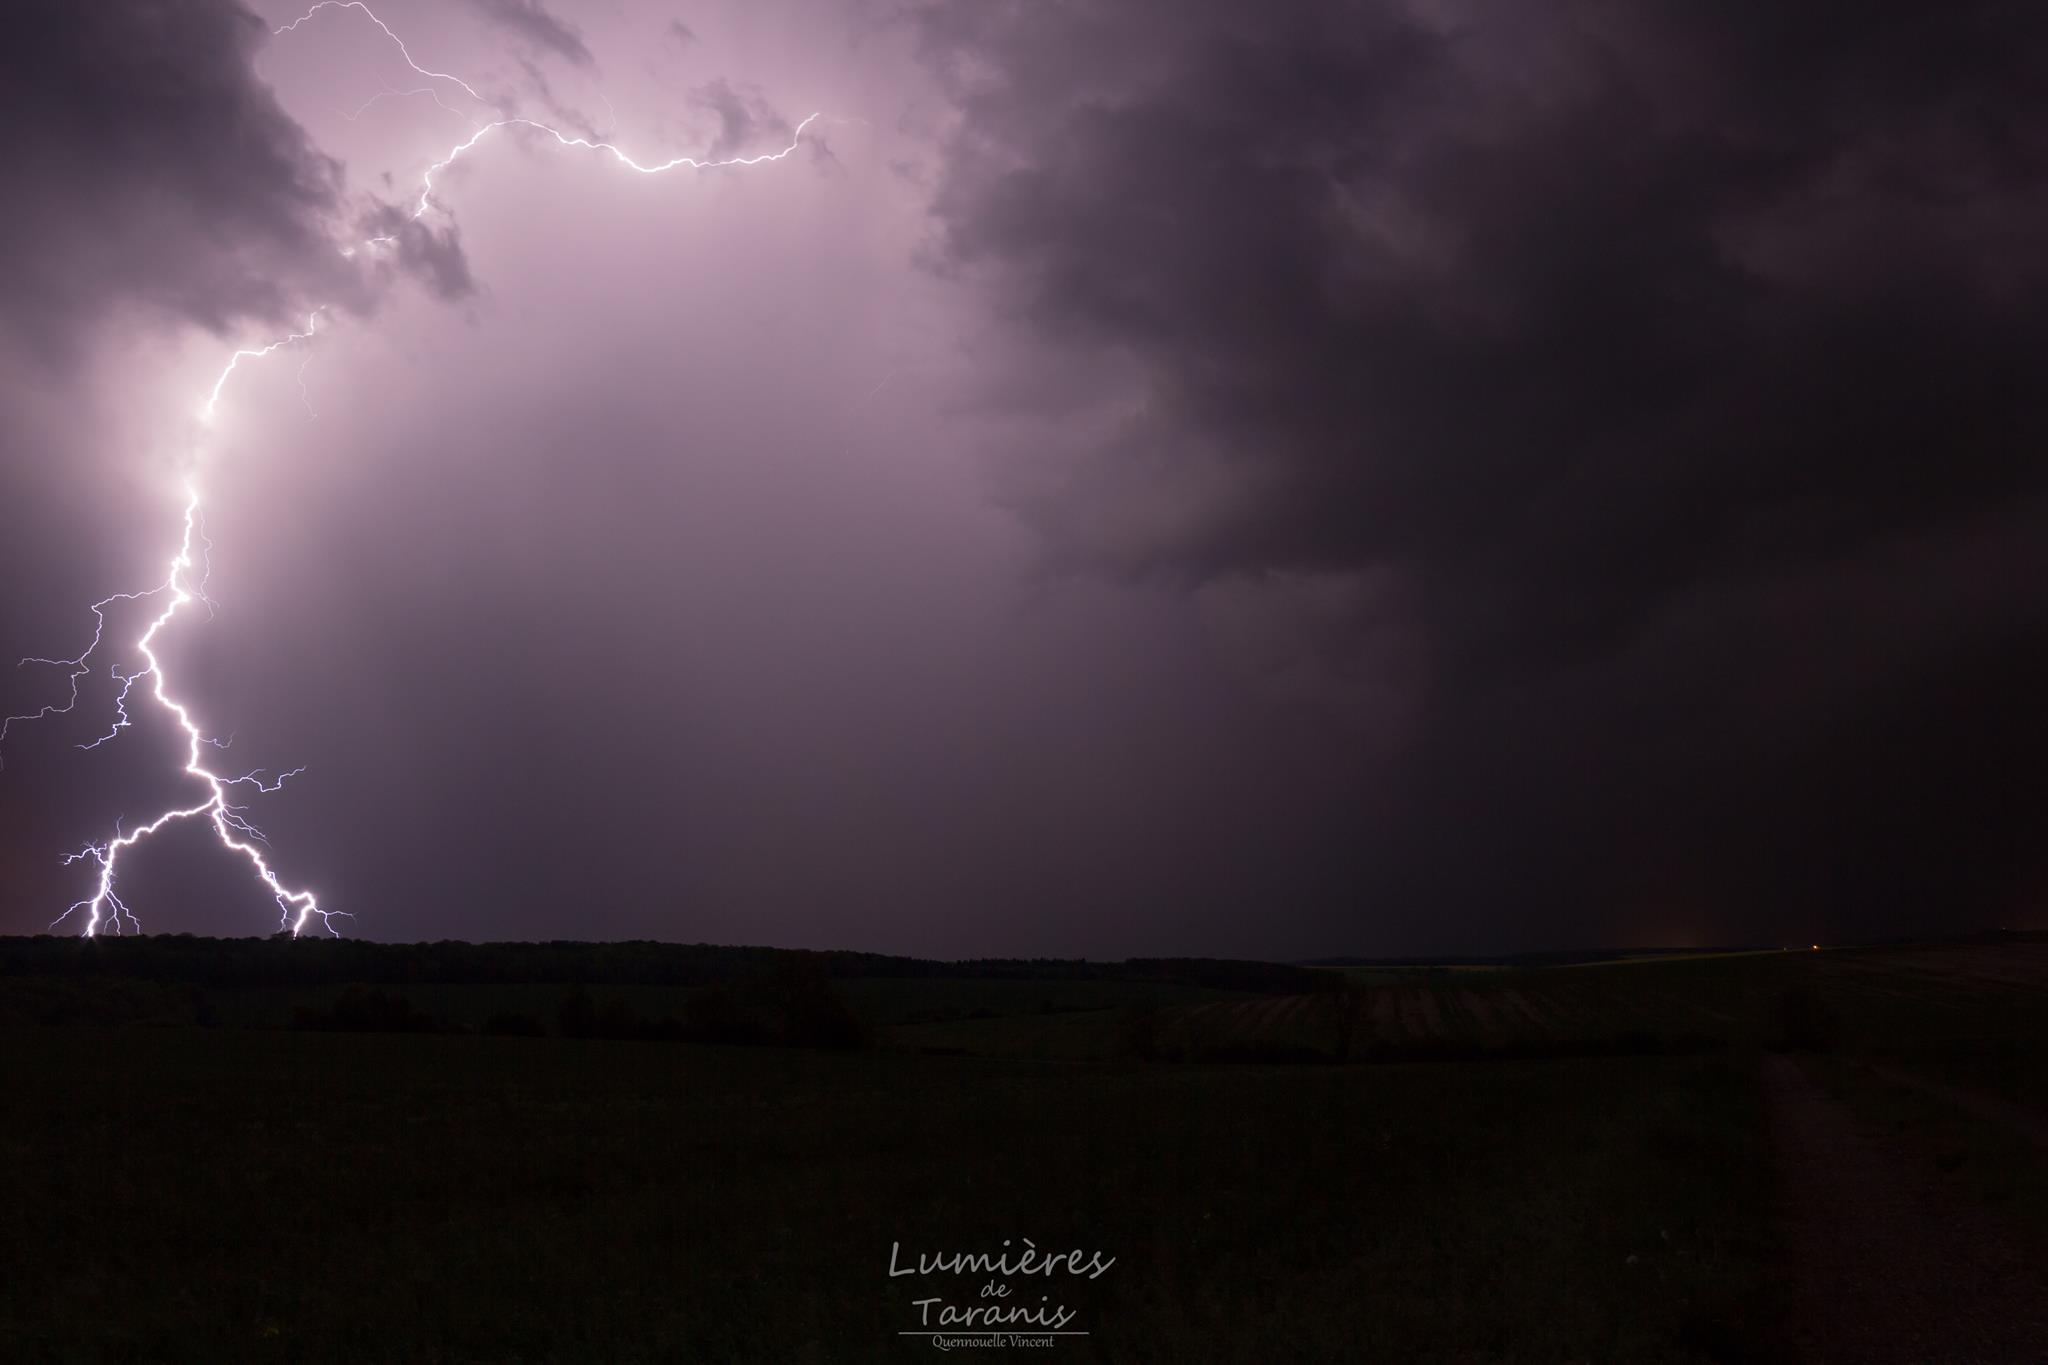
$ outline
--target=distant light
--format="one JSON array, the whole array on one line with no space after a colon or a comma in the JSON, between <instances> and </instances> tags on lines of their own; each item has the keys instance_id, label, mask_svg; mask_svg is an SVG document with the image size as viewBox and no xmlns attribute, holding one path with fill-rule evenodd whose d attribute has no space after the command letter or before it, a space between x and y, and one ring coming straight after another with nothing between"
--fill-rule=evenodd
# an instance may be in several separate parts
<instances>
[{"instance_id":1,"label":"distant light","mask_svg":"<svg viewBox=\"0 0 2048 1365\"><path fill-rule=\"evenodd\" d=\"M1816 943L1811 945L1811 949L1817 951L1820 946Z\"/></svg>"}]
</instances>

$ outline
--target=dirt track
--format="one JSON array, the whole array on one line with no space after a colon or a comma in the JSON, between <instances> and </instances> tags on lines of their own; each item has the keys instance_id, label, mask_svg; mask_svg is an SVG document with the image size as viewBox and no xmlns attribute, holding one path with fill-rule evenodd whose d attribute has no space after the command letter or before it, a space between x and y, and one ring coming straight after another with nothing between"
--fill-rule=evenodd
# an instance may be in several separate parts
<instances>
[{"instance_id":1,"label":"dirt track","mask_svg":"<svg viewBox=\"0 0 2048 1365\"><path fill-rule=\"evenodd\" d=\"M1977 1212L1956 1207L1940 1191L1915 1178L1905 1164L1861 1131L1845 1107L1811 1083L1796 1061L1774 1054L1766 1062L1774 1138L1788 1188L1787 1245L1791 1319L1786 1325L1787 1356L1806 1365L2007 1365L2048 1363L2048 1289L2003 1231Z\"/></svg>"}]
</instances>

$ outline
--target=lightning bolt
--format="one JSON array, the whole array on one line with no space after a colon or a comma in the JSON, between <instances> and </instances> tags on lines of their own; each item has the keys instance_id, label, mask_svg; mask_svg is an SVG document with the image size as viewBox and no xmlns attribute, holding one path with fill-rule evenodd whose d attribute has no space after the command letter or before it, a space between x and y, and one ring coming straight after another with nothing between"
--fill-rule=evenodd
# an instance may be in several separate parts
<instances>
[{"instance_id":1,"label":"lightning bolt","mask_svg":"<svg viewBox=\"0 0 2048 1365\"><path fill-rule=\"evenodd\" d=\"M232 354L216 380L199 412L201 419L210 423L216 413L220 396L229 378L244 359L260 359L296 342L309 340L315 335L319 315L326 310L324 304L309 314L305 331L293 333L259 347L240 349Z\"/></svg>"},{"instance_id":2,"label":"lightning bolt","mask_svg":"<svg viewBox=\"0 0 2048 1365\"><path fill-rule=\"evenodd\" d=\"M430 166L424 176L421 195L412 216L415 221L431 208L432 182L435 174L445 169L489 134L501 128L526 127L547 134L563 147L576 147L608 153L619 163L641 174L658 174L680 168L700 170L737 166L751 166L783 160L798 148L805 130L821 115L813 113L798 124L788 145L776 152L708 161L682 155L653 165L643 165L612 143L570 136L549 125L522 117L506 117L480 126L471 138L455 147L447 156Z\"/></svg>"},{"instance_id":3,"label":"lightning bolt","mask_svg":"<svg viewBox=\"0 0 2048 1365\"><path fill-rule=\"evenodd\" d=\"M298 767L265 780L263 769L228 777L208 766L203 751L225 751L231 742L205 736L187 704L173 695L155 643L182 610L195 602L214 609L206 590L210 544L204 532L199 488L186 483L182 536L162 582L139 592L111 594L90 606L95 625L86 649L70 660L31 656L19 662L64 668L69 683L66 700L0 719L0 747L13 726L74 712L80 701L79 682L93 672L108 631L107 612L118 605L154 601L161 605L133 646L143 665L125 674L116 663L110 673L119 682L108 732L78 747L92 750L113 740L133 723L127 707L135 686L147 680L150 699L176 723L187 741L183 774L201 783L205 798L192 805L169 808L127 831L118 820L112 838L86 845L63 860L65 866L88 862L98 868L91 895L74 902L50 927L78 917L85 935L140 930L140 922L116 888L121 855L173 823L204 820L227 850L244 860L280 908L280 927L299 935L316 915L330 935L337 932L333 920L350 912L322 908L313 892L286 886L266 856L267 839L232 798L243 789L270 795L305 770ZM558 145L601 152L640 174L759 165L782 160L795 151L818 112L798 123L787 146L775 152L708 160L686 156L644 165L609 141L571 136L545 123L496 111L500 117L474 126L472 135L426 169L412 219L416 221L433 208L433 179L495 130L522 127L549 135ZM420 66L399 36L361 0L318 0L299 18L274 30L274 36L292 33L326 9L358 10L391 41L410 70L428 79L449 82L480 103L488 102L461 77ZM229 379L244 361L255 361L314 338L324 306L310 313L303 331L232 352L197 410L202 421L211 423ZM385 95L430 94L439 107L462 116L429 89L375 95L353 117ZM396 240L387 234L341 250L344 256ZM301 397L305 399L303 361L299 373Z\"/></svg>"},{"instance_id":4,"label":"lightning bolt","mask_svg":"<svg viewBox=\"0 0 2048 1365\"><path fill-rule=\"evenodd\" d=\"M431 87L422 87L403 91L386 88L363 103L352 113L343 112L344 121L357 122L372 107L385 98L404 98L425 95L444 111L473 124L473 120L441 99L438 91Z\"/></svg>"},{"instance_id":5,"label":"lightning bolt","mask_svg":"<svg viewBox=\"0 0 2048 1365\"><path fill-rule=\"evenodd\" d=\"M91 646L76 660L64 661L74 668L73 703L76 699L76 682L104 634L104 610L114 602L161 598L162 606L135 644L145 666L121 678L114 724L107 734L81 748L93 748L110 740L130 723L125 704L137 681L150 678L152 699L175 720L187 740L184 773L203 783L207 797L193 806L170 808L140 826L100 843L89 844L64 860L66 866L90 859L99 868L92 896L74 902L53 924L53 928L83 911L84 933L90 937L105 927L118 935L124 922L139 931L139 921L115 889L120 855L173 822L206 819L225 848L245 859L279 906L281 926L299 934L316 914L332 934L334 917L348 912L322 910L313 892L286 887L259 847L268 841L246 817L246 807L230 801L231 790L240 786L271 794L304 769L296 769L266 781L260 769L234 778L211 771L202 758L202 749L227 747L205 737L187 706L169 692L162 663L155 651L156 639L185 605L206 601L204 571L195 582L192 576L205 557L195 554L195 542L204 546L198 491L187 485L182 539L162 582L148 591L105 598L91 609L100 623ZM265 354L288 342L281 341L254 353ZM245 353L239 351L221 379Z\"/></svg>"},{"instance_id":6,"label":"lightning bolt","mask_svg":"<svg viewBox=\"0 0 2048 1365\"><path fill-rule=\"evenodd\" d=\"M459 77L421 67L412 57L404 42L360 0L318 0L299 18L274 30L272 36L281 36L292 32L315 17L320 11L331 8L359 10L396 46L405 62L416 73L427 78L449 81L480 102L483 97Z\"/></svg>"}]
</instances>

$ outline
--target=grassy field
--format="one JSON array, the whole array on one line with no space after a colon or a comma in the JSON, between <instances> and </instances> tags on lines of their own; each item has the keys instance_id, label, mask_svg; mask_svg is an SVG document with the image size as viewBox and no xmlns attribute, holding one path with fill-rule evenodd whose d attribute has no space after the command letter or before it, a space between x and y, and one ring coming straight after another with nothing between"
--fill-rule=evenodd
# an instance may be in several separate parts
<instances>
[{"instance_id":1,"label":"grassy field","mask_svg":"<svg viewBox=\"0 0 2048 1365\"><path fill-rule=\"evenodd\" d=\"M555 1036L567 1000L645 1020L687 1014L702 984L419 981L393 988L434 1032L333 1031L345 983L207 985L85 975L0 979L0 1018L59 1021L0 1028L0 1360L861 1361L930 1355L916 1299L975 1306L985 1276L889 1276L890 1252L996 1252L1005 1238L1116 1257L1100 1280L1011 1283L1078 1312L1058 1350L1100 1361L1366 1360L1487 1362L1783 1360L1781 1202L1760 1049L1781 1046L1922 1177L2048 1252L2048 1182L2027 1125L2042 1114L2048 944L2025 941L1379 976L1290 995L1146 978L864 977L812 981L858 1017L866 1046L807 1049ZM513 1011L540 1021L542 1037L494 1036L479 1024Z\"/></svg>"},{"instance_id":2,"label":"grassy field","mask_svg":"<svg viewBox=\"0 0 2048 1365\"><path fill-rule=\"evenodd\" d=\"M1919 1188L1936 1191L1950 1204L1989 1212L2022 1243L2036 1265L2048 1266L2048 1153L2037 1135L2048 1122L2048 1111L2022 1107L2010 1115L1976 1112L1947 1095L1918 1088L1891 1067L1877 1067L1850 1057L1832 1054L1806 1057L1807 1070L1854 1113L1868 1131L1884 1136ZM1902 1074L1906 1078L1942 1075L1944 1089L1950 1088L1943 1070L1924 1065ZM2043 1058L2035 1052L2033 1069L2038 1070ZM1998 1074L2011 1074L2013 1068L1999 1067ZM1990 1093L1973 1091L1967 1099ZM2006 1047L2008 1057L2019 1050Z\"/></svg>"},{"instance_id":3,"label":"grassy field","mask_svg":"<svg viewBox=\"0 0 2048 1365\"><path fill-rule=\"evenodd\" d=\"M889 1247L985 1250L1011 1237L1114 1254L1108 1275L1057 1290L1094 1335L1061 1346L1097 1360L1704 1360L1753 1332L1764 1247L1742 1209L1768 1178L1751 1072L1725 1059L1657 1058L1380 1068L1071 1068L871 1051L851 1054L595 1041L172 1029L10 1035L0 1227L0 1334L8 1360L887 1360L928 1354L911 1301L935 1293L971 1303L979 1282L888 1278Z\"/></svg>"},{"instance_id":4,"label":"grassy field","mask_svg":"<svg viewBox=\"0 0 2048 1365\"><path fill-rule=\"evenodd\" d=\"M2048 1036L2048 943L2025 941L1937 947L1878 948L1662 957L1524 970L1351 972L1347 990L1291 995L1239 995L1157 1006L1146 1019L1107 1011L1084 1017L964 1019L896 1026L887 1035L899 1045L1000 1056L1106 1060L1128 1052L1135 1041L1160 1056L1196 1059L1391 1061L1473 1055L1532 1056L1790 1045L1833 1049L1931 1066L2027 1104L2048 1105L2048 1070L2031 1040Z\"/></svg>"},{"instance_id":5,"label":"grassy field","mask_svg":"<svg viewBox=\"0 0 2048 1365\"><path fill-rule=\"evenodd\" d=\"M835 987L855 1014L874 1028L886 1028L932 1022L1096 1011L1143 1003L1170 1006L1243 998L1242 993L1180 984L1097 980L850 978ZM418 1009L452 1027L475 1029L501 1013L525 1014L543 1022L552 1018L567 988L561 983L454 984L429 982L405 985L402 992ZM267 1028L291 1026L296 1010L329 1004L345 989L344 985L217 988L208 992L216 1024ZM616 984L588 988L596 1002L621 1001L646 1018L658 1018L683 1012L695 987L678 985Z\"/></svg>"}]
</instances>

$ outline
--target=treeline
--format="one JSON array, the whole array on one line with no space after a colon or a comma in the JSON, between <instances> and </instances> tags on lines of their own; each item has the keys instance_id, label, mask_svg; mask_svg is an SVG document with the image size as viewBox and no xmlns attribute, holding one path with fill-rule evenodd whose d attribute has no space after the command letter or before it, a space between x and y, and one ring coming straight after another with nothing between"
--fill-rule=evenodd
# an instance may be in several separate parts
<instances>
[{"instance_id":1,"label":"treeline","mask_svg":"<svg viewBox=\"0 0 2048 1365\"><path fill-rule=\"evenodd\" d=\"M440 1010L426 982L414 994L403 984L312 986L287 1017L245 1025L329 1032L461 1034L751 1044L840 1049L864 1046L868 1032L831 980L816 965L791 958L715 983L662 994L651 1011L615 994L601 994L578 982L552 992L524 991L535 1002L526 1008L502 1008L481 1021L465 1021ZM201 984L83 973L72 976L0 976L0 1028L38 1027L213 1026L220 1022L220 1002Z\"/></svg>"},{"instance_id":2,"label":"treeline","mask_svg":"<svg viewBox=\"0 0 2048 1365\"><path fill-rule=\"evenodd\" d=\"M934 978L1144 981L1282 994L1342 989L1334 974L1279 963L1193 958L1147 958L1105 963L1078 959L973 959L951 962L842 950L821 951L643 941L473 943L455 940L402 944L325 937L221 939L180 934L90 938L47 936L0 938L0 977L106 976L217 987L300 985L548 984L700 986L739 980L793 966L831 978Z\"/></svg>"}]
</instances>

